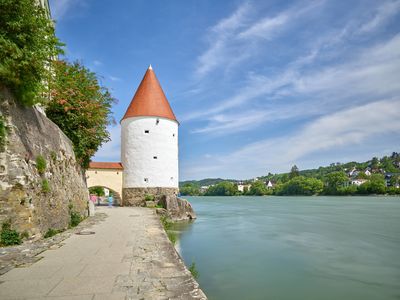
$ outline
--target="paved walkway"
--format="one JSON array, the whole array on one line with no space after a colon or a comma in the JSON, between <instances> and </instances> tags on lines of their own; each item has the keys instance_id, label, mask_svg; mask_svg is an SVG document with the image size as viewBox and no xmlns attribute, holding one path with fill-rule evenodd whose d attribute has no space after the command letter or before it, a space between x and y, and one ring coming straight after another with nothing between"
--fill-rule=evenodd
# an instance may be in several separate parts
<instances>
[{"instance_id":1,"label":"paved walkway","mask_svg":"<svg viewBox=\"0 0 400 300\"><path fill-rule=\"evenodd\" d=\"M146 208L109 208L104 207L97 210L108 214L106 220L84 231L95 231L94 235L73 235L63 242L63 246L54 250L48 250L40 254L43 258L29 267L15 268L0 277L0 299L96 299L207 299L204 295L191 275L187 270L164 232L154 211Z\"/></svg>"}]
</instances>

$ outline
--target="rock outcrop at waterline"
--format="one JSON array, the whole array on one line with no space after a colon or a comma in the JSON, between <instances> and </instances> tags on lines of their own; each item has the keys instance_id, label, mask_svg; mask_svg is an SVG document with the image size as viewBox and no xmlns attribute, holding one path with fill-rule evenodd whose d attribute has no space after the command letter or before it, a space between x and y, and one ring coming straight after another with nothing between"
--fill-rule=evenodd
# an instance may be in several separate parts
<instances>
[{"instance_id":1,"label":"rock outcrop at waterline","mask_svg":"<svg viewBox=\"0 0 400 300\"><path fill-rule=\"evenodd\" d=\"M180 198L174 195L162 195L155 201L147 201L146 206L150 207L154 207L159 206L155 209L159 215L165 216L174 221L179 221L196 219L196 215L190 203L185 199Z\"/></svg>"}]
</instances>

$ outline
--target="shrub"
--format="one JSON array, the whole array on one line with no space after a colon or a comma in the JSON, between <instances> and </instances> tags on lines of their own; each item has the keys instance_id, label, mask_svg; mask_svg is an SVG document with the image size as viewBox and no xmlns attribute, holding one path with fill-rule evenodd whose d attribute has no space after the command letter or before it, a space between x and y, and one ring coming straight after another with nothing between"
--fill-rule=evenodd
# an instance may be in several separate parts
<instances>
[{"instance_id":1,"label":"shrub","mask_svg":"<svg viewBox=\"0 0 400 300\"><path fill-rule=\"evenodd\" d=\"M44 238L48 238L53 236L59 233L63 232L63 230L53 229L54 228L49 228L44 236Z\"/></svg>"},{"instance_id":2,"label":"shrub","mask_svg":"<svg viewBox=\"0 0 400 300\"><path fill-rule=\"evenodd\" d=\"M43 175L45 172L47 165L45 158L41 155L39 155L38 157L37 155L36 162L36 167L38 171L39 174Z\"/></svg>"},{"instance_id":3,"label":"shrub","mask_svg":"<svg viewBox=\"0 0 400 300\"><path fill-rule=\"evenodd\" d=\"M16 96L20 103L27 105L31 105L43 101L40 97L46 89L46 80L51 77L51 71L49 67L50 60L62 52L61 48L61 44L55 35L54 27L52 21L46 16L46 12L35 1L29 0L0 0L0 10L1 14L0 23L0 81L10 88Z\"/></svg>"},{"instance_id":4,"label":"shrub","mask_svg":"<svg viewBox=\"0 0 400 300\"><path fill-rule=\"evenodd\" d=\"M115 100L106 88L100 85L95 73L92 72L78 62L72 64L65 61L53 61L54 78L49 84L51 99L48 104L46 110L47 117L57 124L73 143L74 151L77 159L83 168L87 168L89 164L90 159L102 144L110 140L110 136L107 130L107 126L115 122L112 116L111 108Z\"/></svg>"},{"instance_id":5,"label":"shrub","mask_svg":"<svg viewBox=\"0 0 400 300\"><path fill-rule=\"evenodd\" d=\"M22 243L21 238L19 234L16 230L11 229L11 222L10 220L3 222L0 237L0 244L6 246L20 244Z\"/></svg>"},{"instance_id":6,"label":"shrub","mask_svg":"<svg viewBox=\"0 0 400 300\"><path fill-rule=\"evenodd\" d=\"M154 195L150 194L145 194L145 201L154 201L155 197Z\"/></svg>"},{"instance_id":7,"label":"shrub","mask_svg":"<svg viewBox=\"0 0 400 300\"><path fill-rule=\"evenodd\" d=\"M7 135L6 126L3 118L4 117L0 115L0 152L3 152L5 150L6 142L6 133Z\"/></svg>"},{"instance_id":8,"label":"shrub","mask_svg":"<svg viewBox=\"0 0 400 300\"><path fill-rule=\"evenodd\" d=\"M196 266L195 262L192 262L192 263L189 268L189 270L194 278L197 279L198 279L199 275L199 273L197 269L196 270Z\"/></svg>"},{"instance_id":9,"label":"shrub","mask_svg":"<svg viewBox=\"0 0 400 300\"><path fill-rule=\"evenodd\" d=\"M50 185L47 179L43 179L42 182L42 192L45 193L49 193L51 190Z\"/></svg>"},{"instance_id":10,"label":"shrub","mask_svg":"<svg viewBox=\"0 0 400 300\"><path fill-rule=\"evenodd\" d=\"M82 220L82 218L80 214L76 212L71 210L70 213L70 227L76 227Z\"/></svg>"}]
</instances>

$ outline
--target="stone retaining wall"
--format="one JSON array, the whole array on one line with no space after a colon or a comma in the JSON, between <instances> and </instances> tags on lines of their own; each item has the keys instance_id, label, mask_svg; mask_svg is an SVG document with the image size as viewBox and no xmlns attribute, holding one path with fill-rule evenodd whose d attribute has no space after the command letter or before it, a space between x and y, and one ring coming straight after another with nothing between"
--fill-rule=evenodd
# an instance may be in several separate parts
<instances>
[{"instance_id":1,"label":"stone retaining wall","mask_svg":"<svg viewBox=\"0 0 400 300\"><path fill-rule=\"evenodd\" d=\"M123 188L123 197L122 202L123 206L146 206L145 197L146 194L153 195L157 198L157 197L168 196L176 196L180 190L176 188L149 187L147 188Z\"/></svg>"},{"instance_id":2,"label":"stone retaining wall","mask_svg":"<svg viewBox=\"0 0 400 300\"><path fill-rule=\"evenodd\" d=\"M7 130L5 145L0 151L0 224L7 219L11 219L12 227L21 232L26 231L31 235L39 236L45 233L49 228L60 229L68 227L71 209L83 215L87 214L87 206L88 192L82 170L76 161L71 142L56 125L43 114L34 108L21 107L7 90L0 87L0 115L5 122ZM39 174L36 164L36 160L39 155L45 159L47 167L43 173ZM46 190L46 181L49 188Z\"/></svg>"}]
</instances>

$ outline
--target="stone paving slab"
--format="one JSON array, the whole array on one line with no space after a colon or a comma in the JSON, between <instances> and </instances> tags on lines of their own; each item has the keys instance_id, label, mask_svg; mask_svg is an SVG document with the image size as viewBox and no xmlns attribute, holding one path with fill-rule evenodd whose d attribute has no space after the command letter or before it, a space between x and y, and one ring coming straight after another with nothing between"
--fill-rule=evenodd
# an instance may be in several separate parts
<instances>
[{"instance_id":1,"label":"stone paving slab","mask_svg":"<svg viewBox=\"0 0 400 300\"><path fill-rule=\"evenodd\" d=\"M40 254L40 257L35 257L36 263L23 267L15 268L0 277L0 299L97 299L207 299L173 247L166 235L154 210L146 208L112 208L102 207L97 210L108 216L103 221L93 225L90 230L96 233L92 235L71 235L62 242L61 247L55 247Z\"/></svg>"}]
</instances>

